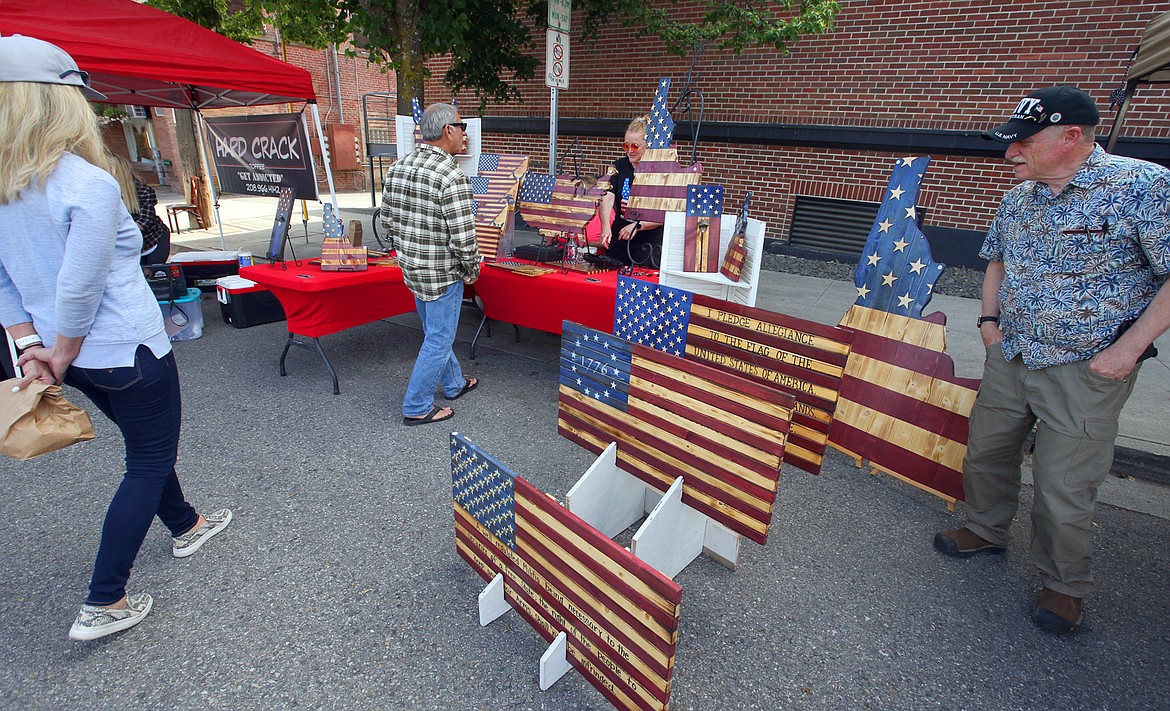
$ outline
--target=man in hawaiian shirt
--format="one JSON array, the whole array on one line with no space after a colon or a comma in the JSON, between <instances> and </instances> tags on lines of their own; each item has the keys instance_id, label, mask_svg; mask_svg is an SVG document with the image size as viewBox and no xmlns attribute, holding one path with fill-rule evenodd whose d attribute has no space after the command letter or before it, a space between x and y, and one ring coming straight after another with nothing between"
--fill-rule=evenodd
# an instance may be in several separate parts
<instances>
[{"instance_id":1,"label":"man in hawaiian shirt","mask_svg":"<svg viewBox=\"0 0 1170 711\"><path fill-rule=\"evenodd\" d=\"M1006 194L980 252L989 262L985 275L978 326L987 351L983 380L972 412L964 473L967 519L965 527L937 533L933 545L945 555L964 558L980 552L1001 553L1006 549L1018 504L1024 441L1035 424L1032 556L1044 584L1031 613L1035 624L1058 635L1075 631L1082 621L1082 597L1092 589L1093 519L1097 490L1111 466L1120 410L1132 391L1141 360L1157 353L1151 343L1170 326L1170 170L1150 163L1108 154L1093 141L1099 113L1090 96L1069 85L1035 91L1020 101L1008 122L983 136L1008 144L1005 155L1021 183Z\"/></svg>"}]
</instances>

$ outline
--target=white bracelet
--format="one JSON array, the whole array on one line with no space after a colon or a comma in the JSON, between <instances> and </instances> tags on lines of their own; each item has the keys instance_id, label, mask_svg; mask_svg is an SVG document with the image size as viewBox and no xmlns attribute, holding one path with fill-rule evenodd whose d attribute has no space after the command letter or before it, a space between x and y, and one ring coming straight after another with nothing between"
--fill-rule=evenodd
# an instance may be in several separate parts
<instances>
[{"instance_id":1,"label":"white bracelet","mask_svg":"<svg viewBox=\"0 0 1170 711\"><path fill-rule=\"evenodd\" d=\"M14 339L15 348L22 351L35 345L43 345L43 341L39 334L33 334Z\"/></svg>"}]
</instances>

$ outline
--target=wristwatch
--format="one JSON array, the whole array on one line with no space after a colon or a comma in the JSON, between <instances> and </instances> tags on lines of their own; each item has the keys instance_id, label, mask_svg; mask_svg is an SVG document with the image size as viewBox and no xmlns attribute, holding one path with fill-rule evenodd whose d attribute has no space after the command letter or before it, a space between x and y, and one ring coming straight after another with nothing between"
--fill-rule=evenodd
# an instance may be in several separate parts
<instances>
[{"instance_id":1,"label":"wristwatch","mask_svg":"<svg viewBox=\"0 0 1170 711\"><path fill-rule=\"evenodd\" d=\"M999 321L999 316L980 316L977 321L977 328L981 328L984 323L990 322L995 323L998 327Z\"/></svg>"}]
</instances>

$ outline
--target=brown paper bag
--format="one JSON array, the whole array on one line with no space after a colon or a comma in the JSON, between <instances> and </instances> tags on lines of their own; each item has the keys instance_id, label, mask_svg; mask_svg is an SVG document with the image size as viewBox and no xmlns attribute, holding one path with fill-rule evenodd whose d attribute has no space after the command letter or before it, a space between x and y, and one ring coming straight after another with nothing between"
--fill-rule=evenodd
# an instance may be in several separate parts
<instances>
[{"instance_id":1,"label":"brown paper bag","mask_svg":"<svg viewBox=\"0 0 1170 711\"><path fill-rule=\"evenodd\" d=\"M34 381L18 392L12 392L19 379L11 379L0 382L0 453L18 460L26 460L76 443L94 438L94 431L90 420L85 411L68 401L63 395L61 387Z\"/></svg>"}]
</instances>

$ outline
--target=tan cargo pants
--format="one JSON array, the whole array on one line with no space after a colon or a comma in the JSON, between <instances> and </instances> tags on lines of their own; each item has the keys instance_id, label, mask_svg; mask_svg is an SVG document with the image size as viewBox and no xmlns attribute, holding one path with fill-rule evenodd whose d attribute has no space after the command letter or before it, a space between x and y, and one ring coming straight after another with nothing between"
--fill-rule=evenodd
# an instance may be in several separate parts
<instances>
[{"instance_id":1,"label":"tan cargo pants","mask_svg":"<svg viewBox=\"0 0 1170 711\"><path fill-rule=\"evenodd\" d=\"M1091 372L1087 361L1028 371L1020 356L1005 362L999 343L989 347L983 378L971 415L967 455L963 465L968 528L993 544L1006 546L1010 537L1009 528L1018 506L1024 442L1035 423L1036 434L1033 463L1034 494L1031 553L1045 587L1080 598L1092 589L1093 518L1098 487L1111 468L1120 412L1133 388L1137 369L1124 381L1110 381Z\"/></svg>"}]
</instances>

